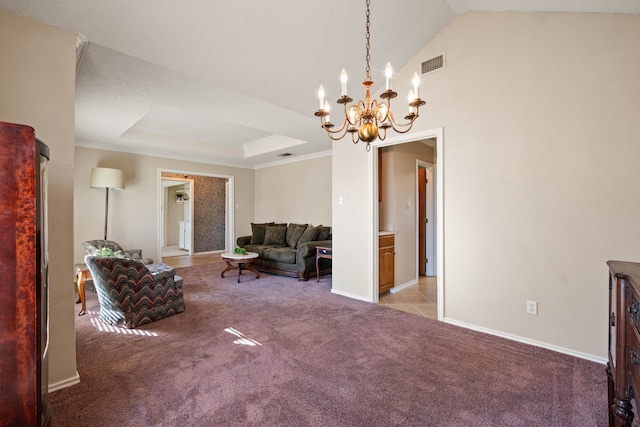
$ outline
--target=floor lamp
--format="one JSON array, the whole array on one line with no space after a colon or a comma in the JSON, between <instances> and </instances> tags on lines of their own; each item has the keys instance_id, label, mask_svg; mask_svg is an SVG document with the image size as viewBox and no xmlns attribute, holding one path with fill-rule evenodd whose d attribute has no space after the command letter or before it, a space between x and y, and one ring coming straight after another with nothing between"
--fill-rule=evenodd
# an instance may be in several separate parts
<instances>
[{"instance_id":1,"label":"floor lamp","mask_svg":"<svg viewBox=\"0 0 640 427\"><path fill-rule=\"evenodd\" d=\"M123 171L118 169L96 167L98 168L92 168L91 173L90 187L95 188L106 189L105 214L104 240L107 240L108 208L109 204L109 189L122 190L125 188L125 175Z\"/></svg>"}]
</instances>

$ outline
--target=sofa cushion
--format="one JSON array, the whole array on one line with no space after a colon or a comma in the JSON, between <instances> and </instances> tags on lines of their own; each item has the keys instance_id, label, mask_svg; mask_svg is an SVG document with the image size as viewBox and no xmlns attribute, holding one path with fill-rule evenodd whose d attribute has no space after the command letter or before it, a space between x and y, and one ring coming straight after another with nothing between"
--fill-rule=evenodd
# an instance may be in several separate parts
<instances>
[{"instance_id":1,"label":"sofa cushion","mask_svg":"<svg viewBox=\"0 0 640 427\"><path fill-rule=\"evenodd\" d=\"M286 236L286 244L292 248L296 248L299 240L303 233L306 231L308 224L292 224L294 223L288 225Z\"/></svg>"},{"instance_id":2,"label":"sofa cushion","mask_svg":"<svg viewBox=\"0 0 640 427\"><path fill-rule=\"evenodd\" d=\"M273 224L273 222L269 223L251 223L252 230L252 234L250 244L263 244L265 237L266 227Z\"/></svg>"},{"instance_id":3,"label":"sofa cushion","mask_svg":"<svg viewBox=\"0 0 640 427\"><path fill-rule=\"evenodd\" d=\"M261 257L263 256L265 248L266 250L270 246L260 245L249 244L244 247L248 252L252 252L256 253Z\"/></svg>"},{"instance_id":4,"label":"sofa cushion","mask_svg":"<svg viewBox=\"0 0 640 427\"><path fill-rule=\"evenodd\" d=\"M320 226L315 226L317 227L312 227L306 230L302 235L298 242L298 245L316 240L318 235L320 231Z\"/></svg>"},{"instance_id":5,"label":"sofa cushion","mask_svg":"<svg viewBox=\"0 0 640 427\"><path fill-rule=\"evenodd\" d=\"M266 226L266 229L264 241L264 245L279 246L286 246L286 239L287 227L271 226Z\"/></svg>"},{"instance_id":6,"label":"sofa cushion","mask_svg":"<svg viewBox=\"0 0 640 427\"><path fill-rule=\"evenodd\" d=\"M296 256L297 252L296 249L288 247L271 247L265 249L262 258L282 263L295 264L296 262Z\"/></svg>"},{"instance_id":7,"label":"sofa cushion","mask_svg":"<svg viewBox=\"0 0 640 427\"><path fill-rule=\"evenodd\" d=\"M328 240L330 235L331 235L331 227L329 226L320 226L320 230L316 240L320 241L327 240Z\"/></svg>"}]
</instances>

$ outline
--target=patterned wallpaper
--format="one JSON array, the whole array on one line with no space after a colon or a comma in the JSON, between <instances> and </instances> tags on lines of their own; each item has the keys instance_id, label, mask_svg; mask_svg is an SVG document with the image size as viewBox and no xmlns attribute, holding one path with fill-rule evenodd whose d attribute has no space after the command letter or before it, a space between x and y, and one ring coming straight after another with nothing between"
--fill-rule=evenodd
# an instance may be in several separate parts
<instances>
[{"instance_id":1,"label":"patterned wallpaper","mask_svg":"<svg viewBox=\"0 0 640 427\"><path fill-rule=\"evenodd\" d=\"M225 197L226 185L227 179L204 176L193 175L189 174L188 179L194 179L194 198L193 202L194 212L194 223L192 227L192 231L194 236L194 253L221 250L225 249L225 220L226 214ZM161 177L167 177L184 178L185 174L176 174L163 172Z\"/></svg>"}]
</instances>

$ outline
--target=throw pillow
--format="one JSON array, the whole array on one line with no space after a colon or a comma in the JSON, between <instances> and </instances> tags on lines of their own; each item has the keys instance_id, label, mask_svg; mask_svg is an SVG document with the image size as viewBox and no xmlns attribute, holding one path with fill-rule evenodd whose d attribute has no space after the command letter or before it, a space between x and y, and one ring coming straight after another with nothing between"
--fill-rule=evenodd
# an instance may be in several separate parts
<instances>
[{"instance_id":1,"label":"throw pillow","mask_svg":"<svg viewBox=\"0 0 640 427\"><path fill-rule=\"evenodd\" d=\"M263 244L265 238L266 228L268 225L272 225L274 223L251 223L252 230L252 234L250 244Z\"/></svg>"},{"instance_id":2,"label":"throw pillow","mask_svg":"<svg viewBox=\"0 0 640 427\"><path fill-rule=\"evenodd\" d=\"M331 235L331 227L327 226L320 226L320 231L317 237L318 242L319 241L328 240L330 235Z\"/></svg>"},{"instance_id":3,"label":"throw pillow","mask_svg":"<svg viewBox=\"0 0 640 427\"><path fill-rule=\"evenodd\" d=\"M320 226L315 226L317 227L312 227L308 229L303 233L298 242L298 246L304 243L315 241L320 231Z\"/></svg>"},{"instance_id":4,"label":"throw pillow","mask_svg":"<svg viewBox=\"0 0 640 427\"><path fill-rule=\"evenodd\" d=\"M292 248L296 248L299 240L302 235L307 228L308 224L292 224L294 223L288 225L286 236L286 242L288 246Z\"/></svg>"},{"instance_id":5,"label":"throw pillow","mask_svg":"<svg viewBox=\"0 0 640 427\"><path fill-rule=\"evenodd\" d=\"M281 246L286 246L286 235L287 229L286 227L270 226L266 226L266 229L264 241L264 245Z\"/></svg>"}]
</instances>

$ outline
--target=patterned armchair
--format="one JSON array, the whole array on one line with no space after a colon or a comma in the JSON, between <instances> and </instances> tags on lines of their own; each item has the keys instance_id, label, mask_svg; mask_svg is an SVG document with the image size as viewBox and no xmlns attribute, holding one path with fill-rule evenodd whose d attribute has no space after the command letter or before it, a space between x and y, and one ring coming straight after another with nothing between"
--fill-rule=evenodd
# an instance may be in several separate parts
<instances>
[{"instance_id":1,"label":"patterned armchair","mask_svg":"<svg viewBox=\"0 0 640 427\"><path fill-rule=\"evenodd\" d=\"M113 241L107 240L91 240L84 242L82 245L86 256L87 255L95 255L96 251L101 249L105 247L108 247L114 251L121 251L124 258L128 258L136 260L141 262L144 264L152 264L154 259L148 258L143 258L141 249L123 250L121 246L117 243Z\"/></svg>"},{"instance_id":2,"label":"patterned armchair","mask_svg":"<svg viewBox=\"0 0 640 427\"><path fill-rule=\"evenodd\" d=\"M106 257L87 255L84 260L91 273L97 292L100 305L100 320L112 325L120 325L126 328L132 328L164 318L184 311L185 307L182 288L183 282L182 278L176 275L173 268L165 264L155 264L145 265L138 261L126 258Z\"/></svg>"}]
</instances>

